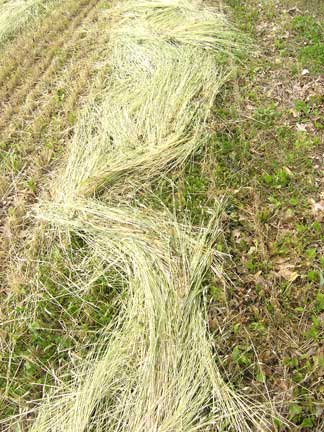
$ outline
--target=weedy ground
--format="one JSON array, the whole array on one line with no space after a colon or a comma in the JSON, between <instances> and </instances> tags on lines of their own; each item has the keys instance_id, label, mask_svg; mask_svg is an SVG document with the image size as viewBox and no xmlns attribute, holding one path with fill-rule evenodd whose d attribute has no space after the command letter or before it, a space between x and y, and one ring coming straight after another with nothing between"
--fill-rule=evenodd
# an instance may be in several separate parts
<instances>
[{"instance_id":1,"label":"weedy ground","mask_svg":"<svg viewBox=\"0 0 324 432\"><path fill-rule=\"evenodd\" d=\"M230 255L224 267L230 281L224 287L211 277L206 279L210 316L209 323L223 369L239 388L245 387L253 394L267 394L275 401L280 412L295 424L288 429L278 423L278 430L324 431L323 377L324 289L323 225L324 83L324 54L323 7L316 1L291 1L291 6L277 1L228 0L225 5L237 26L252 37L255 55L242 59L242 65L217 101L212 129L215 133L207 148L195 157L187 169L157 186L155 193L167 206L197 222L205 218L208 209L223 201L223 234L216 247ZM0 72L0 89L1 105L0 132L2 177L0 185L4 198L1 214L4 246L1 250L2 268L7 269L8 247L24 238L28 229L26 214L30 204L36 201L44 179L60 157L89 87L89 81L96 78L95 62L104 41L98 12L108 6L107 2L68 0L51 15L43 19L40 27L10 43L5 49ZM77 275L67 274L60 250L53 250L51 262L42 266L42 289L33 297L32 288L19 275L7 271L1 286L3 301L0 332L2 352L0 356L0 418L17 413L31 400L41 396L43 384L53 384L56 378L53 371L84 355L83 342L91 343L114 316L114 293L109 288L109 280L103 277L94 280L86 296L79 297L64 290L64 280L82 278L82 267ZM78 244L81 257L83 244Z\"/></svg>"},{"instance_id":2,"label":"weedy ground","mask_svg":"<svg viewBox=\"0 0 324 432\"><path fill-rule=\"evenodd\" d=\"M204 217L205 210L217 200L223 199L224 215L224 238L219 240L218 248L230 255L225 270L231 281L230 287L206 281L210 302L210 329L214 332L217 350L222 355L224 370L242 386L246 386L256 393L269 394L284 415L295 424L288 430L324 430L323 380L324 372L323 334L324 328L323 188L324 126L324 55L323 7L317 2L291 2L291 7L278 2L260 2L232 0L227 2L236 25L252 36L257 52L239 68L238 75L219 98L215 111L214 137L209 144L207 152L197 156L180 180L164 185L166 198L173 191L173 201L167 198L169 205L174 205L179 212L189 212L197 221ZM278 422L278 431L287 429Z\"/></svg>"}]
</instances>

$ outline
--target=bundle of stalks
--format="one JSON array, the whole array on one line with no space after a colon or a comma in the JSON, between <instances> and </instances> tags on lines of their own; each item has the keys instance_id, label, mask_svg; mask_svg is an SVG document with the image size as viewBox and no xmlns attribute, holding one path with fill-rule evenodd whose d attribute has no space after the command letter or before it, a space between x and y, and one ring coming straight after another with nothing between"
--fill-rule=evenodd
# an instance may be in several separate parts
<instances>
[{"instance_id":1,"label":"bundle of stalks","mask_svg":"<svg viewBox=\"0 0 324 432\"><path fill-rule=\"evenodd\" d=\"M28 23L47 11L51 7L60 0L10 0L8 1L0 2L0 46L24 28L25 28Z\"/></svg>"},{"instance_id":2,"label":"bundle of stalks","mask_svg":"<svg viewBox=\"0 0 324 432\"><path fill-rule=\"evenodd\" d=\"M197 2L181 1L143 1L139 2L129 1L117 6L112 12L113 25L111 35L109 63L111 72L106 90L101 92L83 114L69 152L66 165L60 174L57 188L62 198L77 196L90 196L103 189L108 189L110 198L114 184L121 194L134 190L134 184L139 178L142 185L181 164L198 148L204 145L208 139L207 123L215 97L232 70L228 58L241 47L237 41L237 34L231 30L223 15L209 9L200 8ZM195 25L197 32L193 32L189 24ZM230 53L224 60L224 52ZM67 186L62 189L62 183Z\"/></svg>"},{"instance_id":3,"label":"bundle of stalks","mask_svg":"<svg viewBox=\"0 0 324 432\"><path fill-rule=\"evenodd\" d=\"M206 131L206 120L214 97L223 82L224 78L217 70L211 56L202 57L196 50L171 48L167 54L158 59L159 63L155 62L153 73L149 62L146 69L136 71L142 78L138 85L133 82L124 81L108 89L99 106L94 105L86 112L74 139L64 175L66 188L62 190L60 183L58 188L63 198L77 196L90 196L99 191L116 189L122 192L134 189L133 184L140 178L141 185L183 163L196 149L204 144L208 138ZM205 66L203 70L197 61L202 60ZM150 62L149 55L142 59ZM130 63L130 67L136 69L136 65Z\"/></svg>"},{"instance_id":4,"label":"bundle of stalks","mask_svg":"<svg viewBox=\"0 0 324 432\"><path fill-rule=\"evenodd\" d=\"M83 113L64 162L51 188L52 202L41 202L36 210L37 218L50 224L60 233L73 233L81 239L104 268L114 267L127 281L128 290L120 300L122 307L117 321L83 365L71 373L73 378L43 401L31 430L35 432L115 432L119 431L146 432L242 431L270 430L270 423L265 419L262 409L233 391L223 380L216 364L207 328L203 297L203 283L206 272L211 268L218 271L218 256L212 247L218 232L217 218L213 217L206 228L195 229L188 224L180 225L170 213L159 213L131 204L138 188L143 189L155 179L185 162L192 153L204 145L209 138L208 121L215 96L230 73L228 60L238 48L236 33L231 30L224 16L194 0L131 0L118 3L112 11L113 26L111 30L110 57L111 72L105 89Z\"/></svg>"},{"instance_id":5,"label":"bundle of stalks","mask_svg":"<svg viewBox=\"0 0 324 432\"><path fill-rule=\"evenodd\" d=\"M202 49L210 49L215 52L224 52L227 57L235 54L229 50L240 48L242 44L242 35L238 35L237 31L233 30L229 24L224 14L215 12L215 8L203 7L203 2L198 0L155 0L149 1L145 0L139 1L135 4L133 0L127 0L115 6L112 16L120 23L113 31L113 34L118 34L124 41L131 40L137 43L143 40L148 43L159 41L171 42L176 45L184 44L198 47Z\"/></svg>"},{"instance_id":6,"label":"bundle of stalks","mask_svg":"<svg viewBox=\"0 0 324 432\"><path fill-rule=\"evenodd\" d=\"M221 257L212 247L218 233L217 217L211 218L210 225L196 232L192 227L181 225L169 214L159 215L146 210L126 207L115 209L97 202L88 201L76 203L64 215L61 208L54 205L42 217L49 220L55 225L74 231L87 243L91 251L108 265L112 264L123 272L128 282L128 293L114 330L110 333L107 342L100 341L101 349L96 349L91 353L85 366L74 373L75 380L65 387L63 397L58 395L44 404L31 431L163 431L192 431L233 430L237 431L268 430L269 425L263 418L260 410L234 392L224 382L217 368L206 329L206 317L202 304L204 275L211 264L217 271ZM69 217L72 211L74 218Z\"/></svg>"}]
</instances>

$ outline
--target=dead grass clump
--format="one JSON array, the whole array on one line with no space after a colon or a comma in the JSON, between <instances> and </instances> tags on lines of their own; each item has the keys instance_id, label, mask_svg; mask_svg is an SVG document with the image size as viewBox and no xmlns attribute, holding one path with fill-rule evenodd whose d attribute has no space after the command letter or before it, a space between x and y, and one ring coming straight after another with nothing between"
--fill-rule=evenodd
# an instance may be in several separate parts
<instances>
[{"instance_id":1,"label":"dead grass clump","mask_svg":"<svg viewBox=\"0 0 324 432\"><path fill-rule=\"evenodd\" d=\"M209 140L208 121L215 96L231 70L229 59L238 48L237 34L231 30L224 16L212 9L203 7L200 2L182 0L132 1L117 3L111 13L112 21L109 62L111 69L105 89L93 97L93 102L83 113L64 162L51 189L53 202L41 202L36 209L37 218L49 223L59 233L76 234L89 248L89 252L106 268L111 267L120 272L127 281L128 290L121 298L121 311L117 321L82 366L71 372L73 378L43 401L31 430L35 432L58 431L137 431L182 432L231 430L235 431L270 430L270 426L261 409L237 394L224 382L217 368L208 333L203 299L205 274L211 268L219 272L219 254L215 253L213 244L218 232L217 216L212 217L209 226L197 229L179 224L170 213L158 213L131 203L139 187L143 190L155 179L164 176L167 171L185 163L189 156Z\"/></svg>"},{"instance_id":2,"label":"dead grass clump","mask_svg":"<svg viewBox=\"0 0 324 432\"><path fill-rule=\"evenodd\" d=\"M28 23L54 6L60 0L9 0L11 1L0 2L0 46L24 28Z\"/></svg>"}]
</instances>

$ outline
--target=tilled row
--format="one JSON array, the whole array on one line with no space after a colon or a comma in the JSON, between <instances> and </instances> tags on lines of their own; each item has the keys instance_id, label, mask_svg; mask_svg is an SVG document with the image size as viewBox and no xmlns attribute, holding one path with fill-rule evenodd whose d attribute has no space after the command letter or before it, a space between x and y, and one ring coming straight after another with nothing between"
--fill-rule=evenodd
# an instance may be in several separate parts
<instances>
[{"instance_id":1,"label":"tilled row","mask_svg":"<svg viewBox=\"0 0 324 432\"><path fill-rule=\"evenodd\" d=\"M0 211L0 233L1 239L0 257L3 279L0 285L7 288L12 258L24 237L29 222L26 216L29 206L35 202L43 184L43 177L47 175L54 163L62 153L65 144L71 133L82 99L86 97L95 81L96 66L106 42L107 32L102 31L103 26L107 26L107 21L102 11L103 1L72 1L64 3L65 8L54 12L41 23L39 31L30 32L27 39L18 38L8 49L7 54L16 50L18 57L30 45L31 54L26 61L23 60L16 73L16 77L2 84L0 91L5 97L0 100L3 108L0 117L0 139L2 154L1 162L0 191L2 198L2 205ZM68 25L62 33L62 23ZM12 88L12 92L8 94L8 83ZM49 36L44 37L50 28ZM0 69L0 73L4 74L4 69Z\"/></svg>"},{"instance_id":2,"label":"tilled row","mask_svg":"<svg viewBox=\"0 0 324 432\"><path fill-rule=\"evenodd\" d=\"M60 51L66 51L69 46L73 47L80 36L78 29L83 25L84 21L93 11L99 0L88 1L83 0L79 1L74 0L68 5L64 4L65 8L70 6L71 11L61 10L60 16L56 11L54 17L50 15L40 29L18 39L3 56L4 67L0 76L0 102L1 108L0 127L1 135L6 136L12 117L20 115L21 107L33 101L37 103L36 99L39 93L38 88L45 82L50 82L55 73L64 63L64 59L60 59ZM52 21L54 28L50 27ZM13 57L12 51L16 53ZM25 55L25 59L21 62Z\"/></svg>"}]
</instances>

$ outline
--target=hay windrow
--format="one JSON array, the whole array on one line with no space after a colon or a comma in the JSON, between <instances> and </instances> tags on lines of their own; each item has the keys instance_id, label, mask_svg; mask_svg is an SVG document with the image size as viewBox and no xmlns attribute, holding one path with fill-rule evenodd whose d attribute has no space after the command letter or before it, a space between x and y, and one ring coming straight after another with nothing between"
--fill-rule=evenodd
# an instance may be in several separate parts
<instances>
[{"instance_id":1,"label":"hay windrow","mask_svg":"<svg viewBox=\"0 0 324 432\"><path fill-rule=\"evenodd\" d=\"M109 62L111 70L106 87L83 113L63 164L51 186L52 201L42 200L35 209L36 218L47 223L59 233L74 233L88 246L89 252L104 266L113 266L124 274L128 286L127 293L121 300L123 306L115 326L90 354L82 365L71 372L72 379L47 396L37 411L37 417L30 430L34 432L129 431L169 432L270 430L269 411L238 394L223 380L215 362L214 353L208 334L204 305L204 277L211 268L219 272L220 254L215 253L214 242L219 230L216 216L212 217L208 226L197 228L177 222L176 218L167 212L157 212L131 203L138 189L143 189L170 170L184 164L193 152L205 145L209 138L208 122L215 97L231 72L231 59L240 48L237 33L231 29L224 15L195 1L179 0L116 1L111 13L112 21Z\"/></svg>"},{"instance_id":2,"label":"hay windrow","mask_svg":"<svg viewBox=\"0 0 324 432\"><path fill-rule=\"evenodd\" d=\"M9 0L11 1L0 2L0 47L28 25L32 22L40 15L44 14L56 5L61 0Z\"/></svg>"},{"instance_id":3,"label":"hay windrow","mask_svg":"<svg viewBox=\"0 0 324 432\"><path fill-rule=\"evenodd\" d=\"M217 269L221 258L213 249L213 243L218 233L217 217L211 219L209 226L196 232L191 226L180 226L170 214L158 215L144 209L124 208L115 209L94 201L76 203L66 214L73 212L74 217L64 216L60 208L51 208L45 217L55 225L74 230L89 245L90 251L108 264L113 263L126 273L128 282L128 295L115 329L109 336L109 343L101 342L102 350L94 350L85 366L75 373L76 378L65 391L66 396L44 404L32 431L76 431L87 430L142 431L192 431L221 430L229 424L237 430L254 430L256 425L267 431L267 424L258 410L253 408L225 384L217 370L206 331L206 319L202 305L204 275L211 264Z\"/></svg>"}]
</instances>

